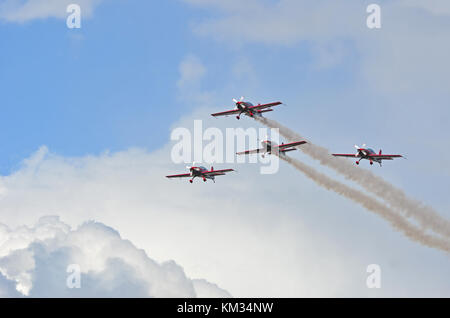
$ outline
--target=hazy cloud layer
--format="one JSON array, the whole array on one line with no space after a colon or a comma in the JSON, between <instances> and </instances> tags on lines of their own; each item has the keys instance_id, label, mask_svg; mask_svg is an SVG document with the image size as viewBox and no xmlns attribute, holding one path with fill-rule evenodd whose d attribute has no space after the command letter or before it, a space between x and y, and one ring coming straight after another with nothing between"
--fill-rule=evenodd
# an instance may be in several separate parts
<instances>
[{"instance_id":1,"label":"hazy cloud layer","mask_svg":"<svg viewBox=\"0 0 450 318\"><path fill-rule=\"evenodd\" d=\"M234 0L226 1L184 0L194 6L214 12L213 18L207 18L193 23L193 31L197 34L227 43L238 45L261 43L270 46L294 46L300 43L305 43L311 46L319 68L335 65L352 51L342 51L344 46L356 48L361 76L375 87L387 93L412 92L418 89L429 89L437 92L448 93L450 87L447 78L450 68L447 58L450 54L450 44L448 40L450 32L450 23L447 18L450 13L450 4L445 0L423 1L380 1L381 10L382 28L378 30L369 30L366 25L367 14L366 9L368 4L360 1L303 1L291 0L269 1L243 1Z\"/></svg>"}]
</instances>

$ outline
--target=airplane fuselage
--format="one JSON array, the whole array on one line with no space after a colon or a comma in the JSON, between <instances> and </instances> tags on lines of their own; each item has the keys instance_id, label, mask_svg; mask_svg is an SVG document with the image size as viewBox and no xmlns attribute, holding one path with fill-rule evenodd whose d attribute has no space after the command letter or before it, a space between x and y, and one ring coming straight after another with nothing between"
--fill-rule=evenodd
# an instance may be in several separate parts
<instances>
[{"instance_id":1,"label":"airplane fuselage","mask_svg":"<svg viewBox=\"0 0 450 318\"><path fill-rule=\"evenodd\" d=\"M236 104L237 108L241 111L239 115L238 116L243 113L251 117L253 117L256 115L260 115L260 113L258 112L254 112L250 110L250 107L254 106L253 104L249 102L242 101L237 103Z\"/></svg>"},{"instance_id":2,"label":"airplane fuselage","mask_svg":"<svg viewBox=\"0 0 450 318\"><path fill-rule=\"evenodd\" d=\"M278 147L279 146L278 144L274 142L269 140L264 140L266 141L261 141L261 143L263 147L263 149L265 149L264 153L262 155L264 158L265 154L272 154L280 156L286 156L285 152L284 151L280 151Z\"/></svg>"},{"instance_id":3,"label":"airplane fuselage","mask_svg":"<svg viewBox=\"0 0 450 318\"><path fill-rule=\"evenodd\" d=\"M361 148L359 149L358 150L358 157L360 157L360 161L362 159L369 160L371 165L375 162L379 163L381 166L382 160L382 159L371 157L371 155L376 155L376 153L373 149L367 148ZM359 160L355 163L359 164Z\"/></svg>"},{"instance_id":4,"label":"airplane fuselage","mask_svg":"<svg viewBox=\"0 0 450 318\"><path fill-rule=\"evenodd\" d=\"M264 152L267 154L271 154L272 150L272 147L276 147L277 145L277 144L269 140L265 140L267 141L261 141L261 143L263 147L266 151Z\"/></svg>"},{"instance_id":5,"label":"airplane fuselage","mask_svg":"<svg viewBox=\"0 0 450 318\"><path fill-rule=\"evenodd\" d=\"M189 180L192 184L194 178L199 177L200 177L205 181L208 179L215 181L215 177L213 176L207 175L204 173L208 171L205 167L201 167L201 166L199 167L191 167L190 170L191 179Z\"/></svg>"}]
</instances>

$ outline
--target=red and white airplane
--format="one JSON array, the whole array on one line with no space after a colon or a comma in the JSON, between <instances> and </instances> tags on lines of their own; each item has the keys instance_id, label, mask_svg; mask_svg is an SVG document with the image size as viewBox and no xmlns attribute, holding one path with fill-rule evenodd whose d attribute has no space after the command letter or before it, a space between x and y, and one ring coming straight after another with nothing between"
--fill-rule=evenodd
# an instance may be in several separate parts
<instances>
[{"instance_id":1,"label":"red and white airplane","mask_svg":"<svg viewBox=\"0 0 450 318\"><path fill-rule=\"evenodd\" d=\"M296 142L288 143L287 144L283 143L280 145L272 141L268 140L263 140L265 141L261 141L261 143L263 147L258 149L251 150L247 150L242 152L238 152L235 154L240 155L245 155L249 154L262 153L262 158L266 154L285 155L286 152L292 151L296 150L295 146L301 145L307 143L306 141L300 141Z\"/></svg>"},{"instance_id":2,"label":"red and white airplane","mask_svg":"<svg viewBox=\"0 0 450 318\"><path fill-rule=\"evenodd\" d=\"M210 114L215 117L221 116L225 116L237 114L236 118L239 120L242 113L250 117L262 116L262 113L267 112L273 111L272 107L283 104L280 101L264 104L253 105L252 103L244 101L244 97L242 96L239 101L233 98L233 102L237 105L235 109L217 113Z\"/></svg>"},{"instance_id":3,"label":"red and white airplane","mask_svg":"<svg viewBox=\"0 0 450 318\"><path fill-rule=\"evenodd\" d=\"M360 160L363 159L369 160L371 165L373 165L373 161L379 163L381 167L382 165L382 160L392 160L395 158L404 157L401 155L396 155L382 154L382 150L380 149L378 155L373 149L367 148L365 148L366 144L363 144L361 148L357 145L354 146L357 150L356 154L333 154L333 156L340 157L347 157L360 158L356 162L357 165L359 165Z\"/></svg>"},{"instance_id":4,"label":"red and white airplane","mask_svg":"<svg viewBox=\"0 0 450 318\"><path fill-rule=\"evenodd\" d=\"M214 184L215 182L215 177L217 176L224 175L228 172L235 171L232 169L215 170L212 166L210 171L206 168L202 166L195 166L195 162L194 161L193 166L189 166L185 167L191 172L185 174L169 175L165 177L170 178L179 178L190 177L192 178L188 181L193 184L193 180L197 177L201 177L205 183L208 179L213 180Z\"/></svg>"}]
</instances>

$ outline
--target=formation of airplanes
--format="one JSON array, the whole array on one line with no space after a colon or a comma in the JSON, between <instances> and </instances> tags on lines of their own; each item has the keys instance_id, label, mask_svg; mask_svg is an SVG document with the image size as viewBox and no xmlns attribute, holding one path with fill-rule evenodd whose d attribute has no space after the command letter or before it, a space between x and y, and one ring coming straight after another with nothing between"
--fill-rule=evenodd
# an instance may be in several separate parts
<instances>
[{"instance_id":1,"label":"formation of airplanes","mask_svg":"<svg viewBox=\"0 0 450 318\"><path fill-rule=\"evenodd\" d=\"M249 102L245 101L243 96L239 100L233 99L235 105L234 109L211 114L214 117L235 115L238 120L242 114L252 118L257 116L261 118L263 113L273 111L272 107L283 104L279 101L263 104L254 105ZM288 143L283 143L279 145L274 142L267 139L261 142L261 148L237 152L236 155L244 155L257 154L261 153L263 157L267 154L281 156L286 156L286 152L293 151L299 146L308 143L304 140ZM356 162L357 166L362 159L368 160L372 166L374 161L382 165L382 160L391 160L404 156L397 154L383 154L380 149L378 154L372 149L363 144L362 147L355 145L357 152L354 154L342 154L336 153L331 155L338 157L344 157L359 158ZM205 182L208 180L215 182L215 177L234 171L234 169L229 169L215 170L212 166L210 170L202 166L196 166L194 162L192 166L187 166L188 173L165 176L168 178L189 178L191 184L196 177L200 178Z\"/></svg>"}]
</instances>

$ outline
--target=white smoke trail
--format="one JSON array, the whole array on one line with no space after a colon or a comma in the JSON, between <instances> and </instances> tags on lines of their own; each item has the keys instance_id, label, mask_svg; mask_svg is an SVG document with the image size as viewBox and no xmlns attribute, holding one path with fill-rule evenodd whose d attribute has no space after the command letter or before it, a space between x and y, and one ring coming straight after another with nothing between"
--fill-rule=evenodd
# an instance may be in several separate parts
<instances>
[{"instance_id":1,"label":"white smoke trail","mask_svg":"<svg viewBox=\"0 0 450 318\"><path fill-rule=\"evenodd\" d=\"M309 142L298 148L314 159L318 160L322 164L331 168L338 172L348 179L357 183L367 190L385 201L393 208L401 212L408 217L412 217L425 229L429 228L440 235L450 238L450 221L442 217L432 208L415 199L410 198L401 190L392 185L383 179L364 169L358 168L346 160L332 156L326 148L316 145L308 141ZM281 135L291 141L305 138L286 127L273 120L262 117L256 118L256 120L271 128L278 128Z\"/></svg>"},{"instance_id":2,"label":"white smoke trail","mask_svg":"<svg viewBox=\"0 0 450 318\"><path fill-rule=\"evenodd\" d=\"M428 234L424 231L409 223L407 219L391 210L389 207L381 203L375 199L363 193L329 177L317 171L313 168L293 158L285 156L280 156L281 159L289 163L309 178L321 186L329 190L331 190L363 206L368 210L373 212L390 222L392 226L412 240L429 247L435 248L450 253L450 241L445 239Z\"/></svg>"}]
</instances>

